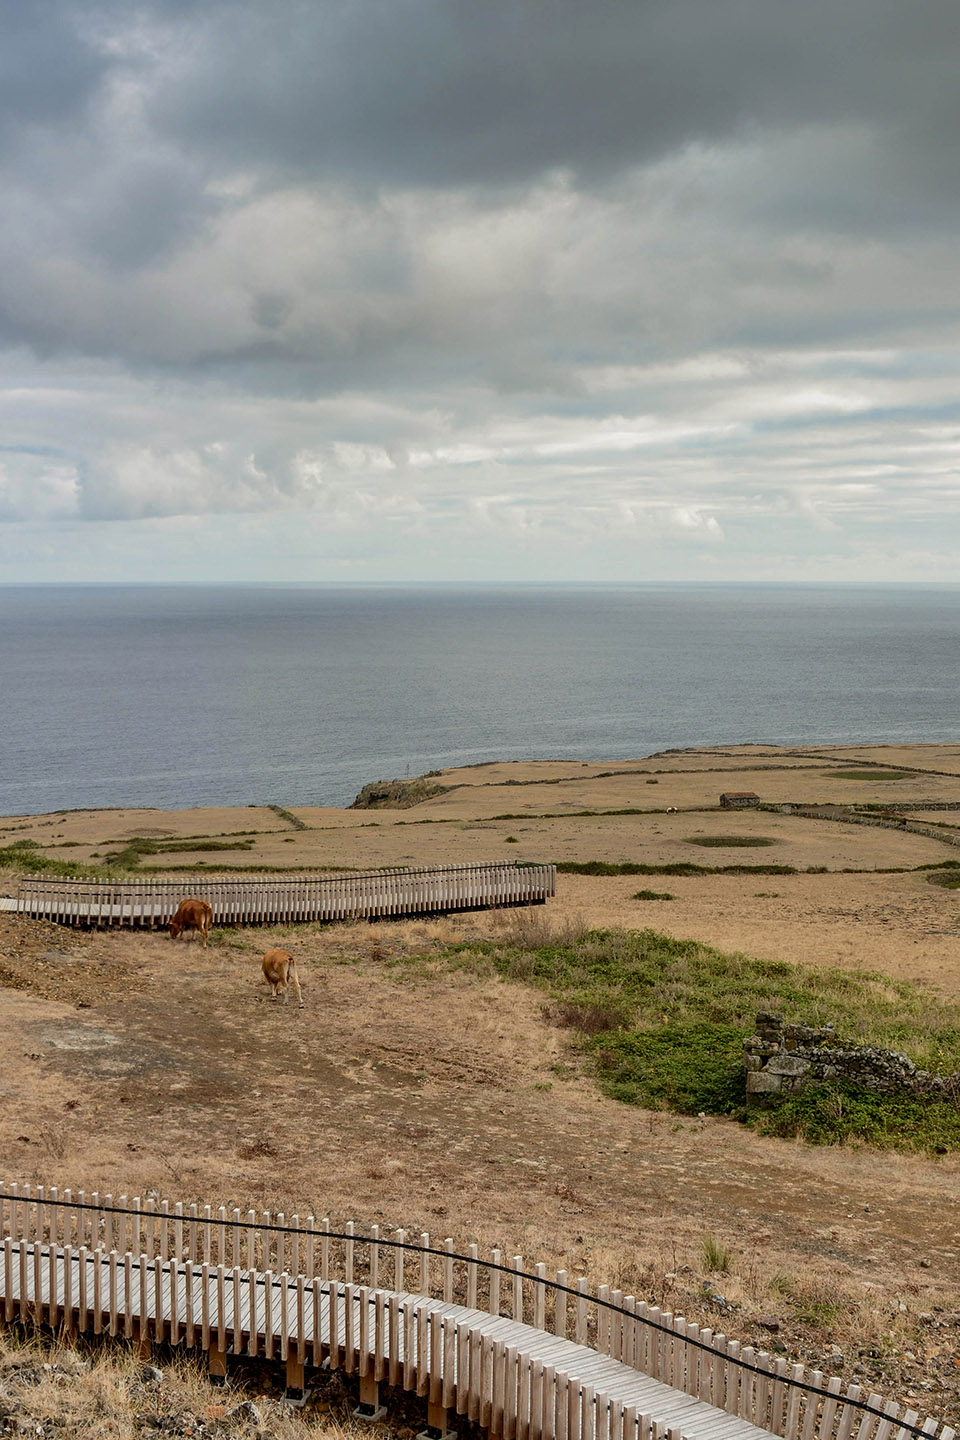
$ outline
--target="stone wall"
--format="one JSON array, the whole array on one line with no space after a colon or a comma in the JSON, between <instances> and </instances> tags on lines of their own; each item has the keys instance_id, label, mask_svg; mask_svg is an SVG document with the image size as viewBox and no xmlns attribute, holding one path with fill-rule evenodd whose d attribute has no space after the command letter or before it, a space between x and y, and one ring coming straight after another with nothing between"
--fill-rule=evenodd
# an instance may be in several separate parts
<instances>
[{"instance_id":1,"label":"stone wall","mask_svg":"<svg viewBox=\"0 0 960 1440\"><path fill-rule=\"evenodd\" d=\"M760 1104L800 1090L810 1081L841 1079L882 1094L902 1093L933 1098L960 1097L960 1074L940 1077L917 1067L907 1056L895 1051L869 1046L858 1046L837 1039L832 1025L817 1029L804 1024L788 1024L782 1016L761 1012L756 1016L756 1034L744 1042L747 1103Z\"/></svg>"},{"instance_id":2,"label":"stone wall","mask_svg":"<svg viewBox=\"0 0 960 1440\"><path fill-rule=\"evenodd\" d=\"M937 840L952 846L960 846L960 834L943 827L912 820L891 812L900 808L895 806L887 807L887 812L870 812L856 811L852 808L833 805L818 805L800 802L777 802L760 805L763 810L844 824L893 829L901 832L906 831ZM936 807L942 809L953 808L952 803ZM929 809L933 806L915 807L910 805L910 809L919 808Z\"/></svg>"}]
</instances>

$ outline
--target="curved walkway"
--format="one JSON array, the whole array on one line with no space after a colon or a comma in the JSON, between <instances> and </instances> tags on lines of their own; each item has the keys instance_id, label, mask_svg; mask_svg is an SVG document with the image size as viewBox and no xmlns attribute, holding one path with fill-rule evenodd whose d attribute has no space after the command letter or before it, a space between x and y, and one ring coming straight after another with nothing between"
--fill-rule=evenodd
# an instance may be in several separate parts
<instances>
[{"instance_id":1,"label":"curved walkway","mask_svg":"<svg viewBox=\"0 0 960 1440\"><path fill-rule=\"evenodd\" d=\"M264 1356L286 1362L288 1381L303 1383L304 1366L324 1362L360 1376L362 1397L375 1410L380 1380L426 1397L438 1429L453 1409L507 1440L650 1440L669 1434L676 1440L769 1440L770 1433L649 1377L586 1346L558 1338L526 1324L429 1297L262 1272L47 1245L5 1241L0 1289L5 1319L33 1320L66 1329L203 1347L210 1354L212 1371L224 1374L228 1357Z\"/></svg>"},{"instance_id":2,"label":"curved walkway","mask_svg":"<svg viewBox=\"0 0 960 1440\"><path fill-rule=\"evenodd\" d=\"M327 922L446 913L542 903L556 892L556 867L551 864L488 862L424 868L345 873L340 875L236 876L199 875L115 880L67 880L41 875L21 879L14 908L21 914L75 926L119 926L149 928L166 925L184 897L200 898L211 903L215 925Z\"/></svg>"}]
</instances>

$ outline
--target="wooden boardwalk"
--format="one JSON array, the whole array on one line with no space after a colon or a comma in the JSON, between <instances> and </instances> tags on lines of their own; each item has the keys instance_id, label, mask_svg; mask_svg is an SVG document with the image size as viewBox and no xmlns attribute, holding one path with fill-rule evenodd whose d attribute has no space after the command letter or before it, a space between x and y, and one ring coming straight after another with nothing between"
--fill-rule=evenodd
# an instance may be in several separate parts
<instances>
[{"instance_id":1,"label":"wooden boardwalk","mask_svg":"<svg viewBox=\"0 0 960 1440\"><path fill-rule=\"evenodd\" d=\"M690 1440L769 1440L769 1432L639 1373L627 1364L515 1320L428 1297L289 1276L119 1254L12 1242L4 1244L2 1285L3 1317L140 1340L203 1346L217 1370L225 1370L227 1356L273 1358L286 1364L288 1381L302 1389L305 1367L324 1362L358 1375L369 1406L376 1410L380 1381L425 1396L436 1420L445 1428L447 1411L454 1410L507 1440L623 1440L672 1435Z\"/></svg>"},{"instance_id":2,"label":"wooden boardwalk","mask_svg":"<svg viewBox=\"0 0 960 1440\"><path fill-rule=\"evenodd\" d=\"M181 899L189 896L206 900L212 905L215 925L272 924L411 916L543 903L556 893L555 865L494 863L328 875L220 877L195 874L187 877L114 881L53 879L40 875L20 881L15 907L19 913L71 926L151 928L167 926Z\"/></svg>"},{"instance_id":3,"label":"wooden boardwalk","mask_svg":"<svg viewBox=\"0 0 960 1440\"><path fill-rule=\"evenodd\" d=\"M373 1227L362 1235L350 1221L337 1233L327 1220L135 1198L0 1183L0 1313L3 1319L125 1338L147 1349L154 1341L203 1348L213 1374L225 1375L227 1366L258 1355L285 1365L288 1389L303 1391L310 1368L326 1362L358 1377L361 1406L376 1414L382 1385L401 1386L426 1399L429 1426L443 1433L454 1410L505 1440L768 1440L955 1440L954 1428L835 1378L745 1346L614 1290L538 1266L525 1271L521 1256L481 1258L475 1244L458 1256L450 1239L432 1246L429 1235Z\"/></svg>"}]
</instances>

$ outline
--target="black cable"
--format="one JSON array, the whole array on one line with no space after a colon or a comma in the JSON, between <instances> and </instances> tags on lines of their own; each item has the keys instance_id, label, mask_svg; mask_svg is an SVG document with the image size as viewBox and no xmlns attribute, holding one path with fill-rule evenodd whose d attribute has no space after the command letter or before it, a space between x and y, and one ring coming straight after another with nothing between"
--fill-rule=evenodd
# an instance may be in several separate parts
<instances>
[{"instance_id":1,"label":"black cable","mask_svg":"<svg viewBox=\"0 0 960 1440\"><path fill-rule=\"evenodd\" d=\"M437 1248L392 1239L324 1230L308 1230L298 1226L254 1223L241 1219L184 1215L168 1211L136 1209L46 1198L4 1195L0 1199L21 1203L128 1216L178 1223L229 1226L234 1229L255 1228L262 1232L309 1237L314 1240L339 1240L387 1247L479 1266L537 1284L550 1286L556 1293L587 1300L608 1311L632 1320L736 1366L741 1370L843 1405L848 1405L897 1425L898 1431L907 1432L924 1440L931 1440L930 1433L919 1426L892 1420L886 1412L862 1400L852 1399L786 1375L779 1376L739 1358L726 1355L702 1341L685 1336L658 1321L638 1315L598 1296L586 1295L581 1291L526 1271L519 1271L507 1265Z\"/></svg>"}]
</instances>

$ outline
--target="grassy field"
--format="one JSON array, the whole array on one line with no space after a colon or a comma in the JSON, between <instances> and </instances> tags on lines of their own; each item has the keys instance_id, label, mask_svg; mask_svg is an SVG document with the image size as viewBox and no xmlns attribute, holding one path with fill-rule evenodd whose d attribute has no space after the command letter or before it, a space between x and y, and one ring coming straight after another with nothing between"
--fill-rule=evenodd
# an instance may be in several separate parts
<instances>
[{"instance_id":1,"label":"grassy field","mask_svg":"<svg viewBox=\"0 0 960 1440\"><path fill-rule=\"evenodd\" d=\"M760 1007L902 1049L930 1068L956 1069L960 920L950 885L960 855L950 811L926 813L923 804L960 802L960 746L865 749L726 747L603 765L553 762L476 766L437 777L444 791L407 810L331 810L284 804L184 811L89 811L0 820L0 887L10 893L26 871L112 874L345 869L500 859L559 862L558 896L543 909L391 923L218 932L208 949L156 933L76 932L0 914L0 1040L5 1056L0 1132L8 1177L64 1186L400 1224L588 1274L767 1349L773 1342L760 1317L775 1316L782 1353L931 1411L960 1416L960 1232L955 1214L960 1162L950 1115L892 1114L845 1092L823 1090L792 1111L740 1122L739 1047ZM259 983L261 951L276 943L296 951L307 1007L273 1005ZM842 823L850 804L867 816L896 802L936 834ZM767 810L721 812L721 790L756 789ZM831 820L779 810L799 802L833 806ZM669 876L669 888L637 889L643 876Z\"/></svg>"},{"instance_id":2,"label":"grassy field","mask_svg":"<svg viewBox=\"0 0 960 1440\"><path fill-rule=\"evenodd\" d=\"M768 1112L748 1112L745 1105L743 1047L759 1011L773 1011L818 1027L833 1024L840 1042L880 1046L903 1052L919 1066L943 1075L960 1074L960 1004L934 996L913 982L893 980L878 973L818 969L724 953L693 941L681 941L656 931L588 930L554 936L534 912L515 925L510 943L477 940L437 953L399 956L393 963L406 968L464 970L535 987L544 993L550 1016L574 1032L585 1063L608 1097L633 1104L667 1108L686 1115L717 1114L748 1120L764 1133L830 1144L856 1140L878 1146L943 1152L960 1148L960 1110L955 1096L939 1101L867 1094L848 1084L822 1083Z\"/></svg>"}]
</instances>

